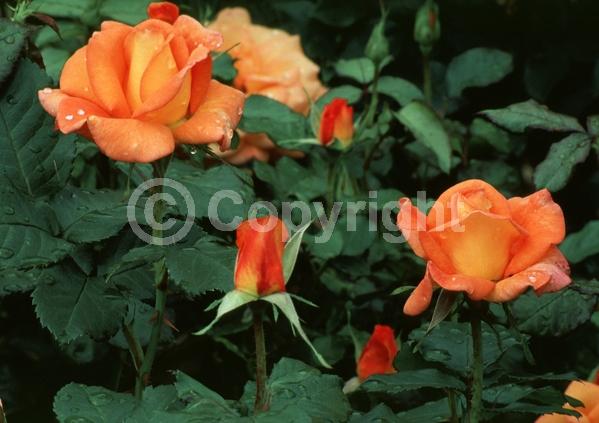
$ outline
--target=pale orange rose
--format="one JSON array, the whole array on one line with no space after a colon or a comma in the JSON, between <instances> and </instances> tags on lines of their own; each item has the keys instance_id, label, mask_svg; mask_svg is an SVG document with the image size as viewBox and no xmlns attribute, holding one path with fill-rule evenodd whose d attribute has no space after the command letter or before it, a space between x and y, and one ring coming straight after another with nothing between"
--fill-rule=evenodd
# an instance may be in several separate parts
<instances>
[{"instance_id":1,"label":"pale orange rose","mask_svg":"<svg viewBox=\"0 0 599 423\"><path fill-rule=\"evenodd\" d=\"M234 81L235 87L248 94L257 94L267 96L285 104L298 113L307 114L311 103L323 94L326 90L318 78L319 67L306 56L302 49L299 36L291 35L284 31L253 24L247 10L243 8L227 8L220 11L216 19L208 27L221 32L225 40L219 51L227 51L235 60L237 75ZM266 161L274 155L288 155L290 151L280 149L264 134L242 134L239 147L234 151L223 154L224 158L232 163L239 164L255 159ZM292 155L301 156L299 152L291 152Z\"/></svg>"},{"instance_id":2,"label":"pale orange rose","mask_svg":"<svg viewBox=\"0 0 599 423\"><path fill-rule=\"evenodd\" d=\"M555 203L547 190L541 190L524 198L518 197L507 199L489 184L481 180L468 180L457 184L446 191L440 196L426 216L406 198L401 198L398 226L416 254L428 261L424 278L410 296L404 307L404 313L411 315L420 314L429 306L434 285L452 291L463 291L474 301L507 302L517 297L531 286L537 294L556 291L566 286L571 282L568 263L556 247L565 237L565 224L561 208Z\"/></svg>"},{"instance_id":3,"label":"pale orange rose","mask_svg":"<svg viewBox=\"0 0 599 423\"><path fill-rule=\"evenodd\" d=\"M59 89L45 88L39 92L39 100L47 112L56 117L56 125L62 133L78 132L92 139L103 153L112 159L130 162L150 162L173 153L176 143L199 144L219 142L222 150L228 148L234 129L240 120L244 99L243 93L211 79L212 63L210 53L222 45L222 35L215 31L207 29L191 17L179 14L178 7L171 2L152 3L148 9L150 18L133 27L113 21L106 21L101 24L101 30L93 34L87 45L79 49L66 62L61 75Z\"/></svg>"},{"instance_id":4,"label":"pale orange rose","mask_svg":"<svg viewBox=\"0 0 599 423\"><path fill-rule=\"evenodd\" d=\"M535 423L599 423L599 385L590 382L582 381L572 381L564 393L568 396L574 398L585 404L581 407L571 407L568 403L563 408L573 409L581 414L581 418L560 414L549 414L539 417Z\"/></svg>"}]
</instances>

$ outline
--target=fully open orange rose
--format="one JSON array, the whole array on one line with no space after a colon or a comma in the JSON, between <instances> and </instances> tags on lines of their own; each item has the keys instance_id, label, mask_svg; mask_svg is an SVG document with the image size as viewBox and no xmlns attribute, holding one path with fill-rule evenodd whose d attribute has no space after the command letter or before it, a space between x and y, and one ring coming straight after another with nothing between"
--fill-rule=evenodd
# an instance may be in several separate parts
<instances>
[{"instance_id":1,"label":"fully open orange rose","mask_svg":"<svg viewBox=\"0 0 599 423\"><path fill-rule=\"evenodd\" d=\"M245 8L226 8L219 13L215 21L210 24L209 28L216 30L223 34L224 42L220 50L226 51L234 58L237 75L234 81L234 86L248 94L258 94L267 96L285 104L298 113L307 114L311 103L326 91L318 78L319 67L307 57L303 51L299 36L291 35L284 31L254 24ZM239 164L253 159L268 160L271 155L280 155L289 153L275 147L274 143L264 134L252 134L251 136L241 135L239 147L234 151L225 153L223 157L233 163Z\"/></svg>"},{"instance_id":2,"label":"fully open orange rose","mask_svg":"<svg viewBox=\"0 0 599 423\"><path fill-rule=\"evenodd\" d=\"M599 385L590 382L582 381L572 381L564 393L568 396L583 402L584 406L574 408L567 404L563 407L569 409L574 409L582 415L580 418L561 414L550 414L542 416L536 420L536 423L599 423Z\"/></svg>"},{"instance_id":3,"label":"fully open orange rose","mask_svg":"<svg viewBox=\"0 0 599 423\"><path fill-rule=\"evenodd\" d=\"M427 217L413 206L408 198L401 198L398 226L416 254L427 261L427 269L424 278L412 293L404 307L404 313L416 316L429 306L435 284L449 291L464 291L471 299L498 302L511 301L531 286L537 294L556 291L571 283L568 263L556 246L565 237L565 225L562 210L553 200L549 192L544 189L524 198L515 197L508 200L492 186L481 180L468 180L454 186L443 193L434 204Z\"/></svg>"},{"instance_id":4,"label":"fully open orange rose","mask_svg":"<svg viewBox=\"0 0 599 423\"><path fill-rule=\"evenodd\" d=\"M235 289L257 296L262 296L285 291L285 284L282 260L285 242L288 238L288 233L283 221L273 216L266 216L244 221L238 227L236 233L236 242L239 249L235 269Z\"/></svg>"},{"instance_id":5,"label":"fully open orange rose","mask_svg":"<svg viewBox=\"0 0 599 423\"><path fill-rule=\"evenodd\" d=\"M387 374L396 372L393 366L394 359L397 354L398 350L393 329L385 325L376 325L372 334L365 346L361 354L357 364L357 372L359 380L362 381L374 374Z\"/></svg>"},{"instance_id":6,"label":"fully open orange rose","mask_svg":"<svg viewBox=\"0 0 599 423\"><path fill-rule=\"evenodd\" d=\"M228 148L233 132L240 119L244 100L244 93L211 79L212 64L209 53L222 45L222 35L215 31L207 29L194 19L185 15L178 16L178 7L168 2L150 4L148 11L150 18L134 27L111 21L102 22L100 31L93 34L87 45L77 50L65 64L61 76L59 89L47 88L39 92L40 102L47 112L56 117L57 128L63 133L78 132L92 139L104 154L115 160L131 162L150 162L172 153L177 142L194 144L219 142L222 149Z\"/></svg>"}]
</instances>

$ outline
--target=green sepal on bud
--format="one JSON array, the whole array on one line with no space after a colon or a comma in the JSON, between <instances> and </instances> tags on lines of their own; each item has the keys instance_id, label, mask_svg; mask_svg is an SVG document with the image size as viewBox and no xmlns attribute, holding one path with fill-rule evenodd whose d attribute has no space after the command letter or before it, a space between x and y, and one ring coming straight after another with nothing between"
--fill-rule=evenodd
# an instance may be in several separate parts
<instances>
[{"instance_id":1,"label":"green sepal on bud","mask_svg":"<svg viewBox=\"0 0 599 423\"><path fill-rule=\"evenodd\" d=\"M438 7L434 0L426 0L424 4L418 10L416 15L414 29L414 39L419 44L422 54L428 56L432 50L434 43L440 38L441 32Z\"/></svg>"},{"instance_id":2,"label":"green sepal on bud","mask_svg":"<svg viewBox=\"0 0 599 423\"><path fill-rule=\"evenodd\" d=\"M376 24L372 31L365 48L365 56L371 59L378 67L389 55L389 43L385 35L385 27L387 15L387 12L383 9L380 21Z\"/></svg>"}]
</instances>

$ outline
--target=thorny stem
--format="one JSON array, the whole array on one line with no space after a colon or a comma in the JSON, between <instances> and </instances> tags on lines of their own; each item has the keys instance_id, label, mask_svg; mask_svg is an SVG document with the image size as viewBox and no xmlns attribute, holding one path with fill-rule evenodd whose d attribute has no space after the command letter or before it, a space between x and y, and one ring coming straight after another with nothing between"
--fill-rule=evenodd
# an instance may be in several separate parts
<instances>
[{"instance_id":1,"label":"thorny stem","mask_svg":"<svg viewBox=\"0 0 599 423\"><path fill-rule=\"evenodd\" d=\"M268 410L269 397L266 384L267 380L267 373L266 352L264 332L263 321L263 310L260 304L252 304L251 308L253 316L253 327L255 340L256 356L256 397L254 410L255 414Z\"/></svg>"}]
</instances>

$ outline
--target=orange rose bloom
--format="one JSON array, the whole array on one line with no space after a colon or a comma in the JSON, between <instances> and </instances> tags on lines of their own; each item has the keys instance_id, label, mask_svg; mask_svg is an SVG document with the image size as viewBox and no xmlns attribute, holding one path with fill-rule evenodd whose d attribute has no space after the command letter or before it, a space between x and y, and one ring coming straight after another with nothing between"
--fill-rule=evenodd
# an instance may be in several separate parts
<instances>
[{"instance_id":1,"label":"orange rose bloom","mask_svg":"<svg viewBox=\"0 0 599 423\"><path fill-rule=\"evenodd\" d=\"M195 144L219 142L222 149L228 148L234 129L240 120L244 98L244 93L210 79L212 66L210 52L222 45L222 36L217 32L205 28L193 18L185 15L178 16L178 6L165 2L150 4L148 11L150 18L134 27L111 21L102 22L100 31L93 34L87 45L77 50L65 64L60 79L60 89L47 88L39 92L40 102L47 112L56 117L57 128L63 133L78 132L92 139L103 153L112 159L130 162L151 162L172 153L177 142Z\"/></svg>"},{"instance_id":2,"label":"orange rose bloom","mask_svg":"<svg viewBox=\"0 0 599 423\"><path fill-rule=\"evenodd\" d=\"M283 222L273 215L243 221L236 230L236 242L239 249L235 269L235 289L257 296L262 296L285 291L285 284L282 261L285 242L288 238L288 232Z\"/></svg>"},{"instance_id":3,"label":"orange rose bloom","mask_svg":"<svg viewBox=\"0 0 599 423\"><path fill-rule=\"evenodd\" d=\"M413 206L408 198L401 198L398 226L416 254L427 261L427 269L424 278L412 293L404 307L404 313L411 315L420 314L429 306L434 285L453 291L464 291L473 300L485 300L493 302L507 302L517 297L530 287L538 294L560 290L571 282L568 263L556 247L565 237L565 225L562 211L545 189L523 198L515 197L508 200L492 186L481 180L469 180L457 184L443 193L426 216Z\"/></svg>"},{"instance_id":4,"label":"orange rose bloom","mask_svg":"<svg viewBox=\"0 0 599 423\"><path fill-rule=\"evenodd\" d=\"M336 139L340 140L347 147L352 141L354 131L353 118L353 108L349 105L345 99L335 98L324 107L321 117L319 132L319 139L323 145L327 145Z\"/></svg>"},{"instance_id":5,"label":"orange rose bloom","mask_svg":"<svg viewBox=\"0 0 599 423\"><path fill-rule=\"evenodd\" d=\"M584 406L575 408L567 404L563 407L569 409L573 409L582 414L581 418L560 414L550 414L539 417L535 423L599 423L599 385L590 382L582 381L572 381L564 393L568 396L574 398L584 403Z\"/></svg>"},{"instance_id":6,"label":"orange rose bloom","mask_svg":"<svg viewBox=\"0 0 599 423\"><path fill-rule=\"evenodd\" d=\"M224 43L218 51L227 51L235 61L237 75L234 81L234 86L248 94L257 94L267 96L285 104L298 113L307 114L310 108L310 103L324 93L325 89L318 78L319 67L304 55L299 36L291 35L284 31L259 25L252 24L250 16L245 8L224 8L208 27L223 34ZM250 137L243 135L239 146L235 151L226 153L223 157L233 163L239 164L253 159L268 160L271 154L287 154L285 150L277 149L272 141L264 134L254 134Z\"/></svg>"},{"instance_id":7,"label":"orange rose bloom","mask_svg":"<svg viewBox=\"0 0 599 423\"><path fill-rule=\"evenodd\" d=\"M363 381L373 374L386 374L395 373L393 362L398 351L395 339L394 331L391 327L384 325L376 325L372 334L365 346L361 354L357 364L357 372L359 380Z\"/></svg>"}]
</instances>

